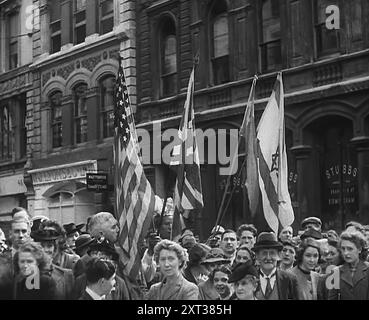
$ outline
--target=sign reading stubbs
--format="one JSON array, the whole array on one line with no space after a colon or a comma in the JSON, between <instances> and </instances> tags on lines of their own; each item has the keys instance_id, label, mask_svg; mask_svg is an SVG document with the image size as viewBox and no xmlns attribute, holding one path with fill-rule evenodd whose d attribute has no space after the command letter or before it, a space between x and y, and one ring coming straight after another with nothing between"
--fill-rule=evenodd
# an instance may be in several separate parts
<instances>
[{"instance_id":1,"label":"sign reading stubbs","mask_svg":"<svg viewBox=\"0 0 369 320\"><path fill-rule=\"evenodd\" d=\"M108 175L105 173L86 173L86 176L87 190L98 192L108 191Z\"/></svg>"}]
</instances>

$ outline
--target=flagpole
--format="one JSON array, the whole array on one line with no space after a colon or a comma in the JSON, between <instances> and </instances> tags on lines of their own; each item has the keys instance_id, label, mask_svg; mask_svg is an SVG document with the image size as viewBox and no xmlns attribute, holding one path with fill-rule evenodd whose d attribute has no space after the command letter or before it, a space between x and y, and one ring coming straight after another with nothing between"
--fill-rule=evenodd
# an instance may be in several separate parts
<instances>
[{"instance_id":1,"label":"flagpole","mask_svg":"<svg viewBox=\"0 0 369 320\"><path fill-rule=\"evenodd\" d=\"M227 181L224 192L222 198L221 204L218 211L217 215L217 219L214 227L215 227L220 223L223 218L224 214L222 210L223 208L226 196L230 183L232 175L228 175ZM235 155L233 158L231 168L231 172L233 172L234 166L236 162L236 158L238 162L238 157ZM256 81L258 78L256 74L255 73L253 80L253 81L250 92L255 88L252 87L256 85ZM244 124L245 120L245 118L244 118L240 128L242 128ZM246 162L247 156L246 154L244 162L242 166L244 166ZM239 135L238 143L238 147L240 147L240 137ZM245 107L247 108L250 101L250 99ZM232 191L230 196L232 196L233 192ZM227 204L227 208L228 206L230 204ZM216 230L213 231L216 232ZM240 172L242 171L241 169ZM230 203L230 198L229 201Z\"/></svg>"}]
</instances>

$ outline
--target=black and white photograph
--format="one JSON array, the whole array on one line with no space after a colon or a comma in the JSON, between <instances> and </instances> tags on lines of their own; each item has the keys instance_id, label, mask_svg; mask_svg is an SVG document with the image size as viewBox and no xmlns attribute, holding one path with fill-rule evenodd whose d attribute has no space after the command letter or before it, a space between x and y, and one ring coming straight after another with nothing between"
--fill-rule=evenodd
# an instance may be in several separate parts
<instances>
[{"instance_id":1,"label":"black and white photograph","mask_svg":"<svg viewBox=\"0 0 369 320\"><path fill-rule=\"evenodd\" d=\"M136 319L194 316L233 317L245 308L235 300L369 300L369 0L0 0L0 300L124 300Z\"/></svg>"}]
</instances>

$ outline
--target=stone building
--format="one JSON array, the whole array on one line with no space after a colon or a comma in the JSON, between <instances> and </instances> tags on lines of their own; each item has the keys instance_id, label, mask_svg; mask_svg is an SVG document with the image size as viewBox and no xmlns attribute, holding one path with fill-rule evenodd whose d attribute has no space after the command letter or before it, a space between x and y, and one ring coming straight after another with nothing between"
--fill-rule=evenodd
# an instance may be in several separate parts
<instances>
[{"instance_id":1,"label":"stone building","mask_svg":"<svg viewBox=\"0 0 369 320\"><path fill-rule=\"evenodd\" d=\"M153 125L161 126L161 130L168 128L178 128L194 56L199 52L200 60L195 76L196 80L194 102L197 128L206 129L211 128L231 130L240 127L254 73L259 75L256 90L256 117L258 121L269 97L278 71L283 70L285 101L286 140L288 151L290 192L295 213L295 231L303 218L310 215L321 217L325 228L341 228L346 221L354 219L369 224L369 94L369 3L364 0L341 1L313 0L160 0L138 0L136 7L137 35L137 117L140 122L138 127L153 131ZM215 164L205 157L201 170L205 208L190 221L203 238L208 236L209 231L215 222L227 177L219 174L220 163ZM261 212L252 220L249 213L246 192L241 183L242 179L234 180L236 189L228 210L221 224L234 228L242 222L254 222L260 229L265 226ZM164 195L164 183L168 178L168 168L158 161L146 169L158 194ZM326 9L330 5L336 5L339 10L339 29L330 30L326 26ZM229 149L229 142L217 147Z\"/></svg>"},{"instance_id":2,"label":"stone building","mask_svg":"<svg viewBox=\"0 0 369 320\"><path fill-rule=\"evenodd\" d=\"M0 1L0 228L7 230L13 208L19 206L26 206L27 190L25 182L27 160L26 137L26 129L27 105L31 103L32 91L32 74L29 67L32 62L32 9L32 0L14 1Z\"/></svg>"},{"instance_id":3,"label":"stone building","mask_svg":"<svg viewBox=\"0 0 369 320\"><path fill-rule=\"evenodd\" d=\"M84 224L89 216L101 210L113 210L113 194L111 186L103 192L96 192L87 188L86 173L106 174L109 180L108 185L112 184L113 131L114 123L113 111L115 78L118 70L118 57L122 55L128 88L131 96L132 105L136 106L136 100L135 21L135 1L119 0L38 0L33 2L34 11L33 58L31 67L33 78L33 90L32 103L28 104L28 112L33 116L28 119L30 154L31 161L28 173L32 181L32 189L27 198L28 208L32 215L45 215L64 224L72 222Z\"/></svg>"}]
</instances>

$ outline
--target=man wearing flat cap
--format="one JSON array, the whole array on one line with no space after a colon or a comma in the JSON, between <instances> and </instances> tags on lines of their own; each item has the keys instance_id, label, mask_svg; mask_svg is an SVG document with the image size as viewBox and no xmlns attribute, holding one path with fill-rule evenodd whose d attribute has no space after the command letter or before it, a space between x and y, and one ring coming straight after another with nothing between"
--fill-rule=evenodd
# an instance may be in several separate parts
<instances>
[{"instance_id":1,"label":"man wearing flat cap","mask_svg":"<svg viewBox=\"0 0 369 320\"><path fill-rule=\"evenodd\" d=\"M259 300L299 300L301 296L298 287L297 278L289 272L277 269L277 264L279 257L279 253L282 249L283 245L277 241L276 235L272 232L261 232L258 237L256 242L252 250L256 253L256 258L260 266L259 277L260 284L256 293L256 298Z\"/></svg>"},{"instance_id":2,"label":"man wearing flat cap","mask_svg":"<svg viewBox=\"0 0 369 320\"><path fill-rule=\"evenodd\" d=\"M322 224L321 220L317 217L308 217L304 219L301 224L301 228L304 232L305 231L309 229L313 229L317 231L321 232Z\"/></svg>"}]
</instances>

